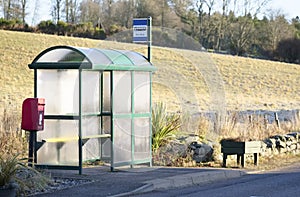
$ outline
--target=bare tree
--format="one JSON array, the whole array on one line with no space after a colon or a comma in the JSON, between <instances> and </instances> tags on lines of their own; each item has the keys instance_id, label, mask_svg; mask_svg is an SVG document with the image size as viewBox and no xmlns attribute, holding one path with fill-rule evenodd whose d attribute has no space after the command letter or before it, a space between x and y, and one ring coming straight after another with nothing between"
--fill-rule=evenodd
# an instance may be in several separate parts
<instances>
[{"instance_id":1,"label":"bare tree","mask_svg":"<svg viewBox=\"0 0 300 197\"><path fill-rule=\"evenodd\" d=\"M70 0L65 0L65 6L64 10L65 14L66 22L69 23L69 14L70 8L69 10L70 4Z\"/></svg>"},{"instance_id":2,"label":"bare tree","mask_svg":"<svg viewBox=\"0 0 300 197\"><path fill-rule=\"evenodd\" d=\"M198 18L197 13L195 10L189 8L194 7L194 1L192 0L188 0L184 1L180 0L172 0L172 7L177 16L178 16L183 24L183 31L187 32L190 36L195 37L196 37L197 33L198 21L197 23Z\"/></svg>"},{"instance_id":3,"label":"bare tree","mask_svg":"<svg viewBox=\"0 0 300 197\"><path fill-rule=\"evenodd\" d=\"M99 2L91 0L85 0L81 2L80 7L80 21L83 22L92 22L93 24L97 24L100 17L100 7Z\"/></svg>"},{"instance_id":4,"label":"bare tree","mask_svg":"<svg viewBox=\"0 0 300 197\"><path fill-rule=\"evenodd\" d=\"M208 8L208 17L210 18L213 6L215 5L215 0L205 0L204 2Z\"/></svg>"},{"instance_id":5,"label":"bare tree","mask_svg":"<svg viewBox=\"0 0 300 197\"><path fill-rule=\"evenodd\" d=\"M215 48L220 51L221 49L222 43L221 43L224 37L224 31L225 27L224 29L224 24L226 21L227 9L230 2L230 0L222 0L222 16L218 29L218 33L217 40Z\"/></svg>"},{"instance_id":6,"label":"bare tree","mask_svg":"<svg viewBox=\"0 0 300 197\"><path fill-rule=\"evenodd\" d=\"M61 16L63 5L63 0L52 0L52 11L51 13L54 20L55 21L57 22L61 20Z\"/></svg>"},{"instance_id":7,"label":"bare tree","mask_svg":"<svg viewBox=\"0 0 300 197\"><path fill-rule=\"evenodd\" d=\"M27 14L26 11L28 0L20 0L21 6L21 12L22 20L22 24L25 25L25 18Z\"/></svg>"},{"instance_id":8,"label":"bare tree","mask_svg":"<svg viewBox=\"0 0 300 197\"><path fill-rule=\"evenodd\" d=\"M1 3L2 5L3 15L6 20L9 20L10 19L11 11L11 0L2 0Z\"/></svg>"},{"instance_id":9,"label":"bare tree","mask_svg":"<svg viewBox=\"0 0 300 197\"><path fill-rule=\"evenodd\" d=\"M39 4L39 0L35 0L34 7L33 15L31 23L34 24L35 24L36 20L38 16Z\"/></svg>"},{"instance_id":10,"label":"bare tree","mask_svg":"<svg viewBox=\"0 0 300 197\"><path fill-rule=\"evenodd\" d=\"M121 0L115 3L115 7L116 13L120 13L115 16L115 22L118 24L127 28L130 28L132 25L132 20L136 15L136 5L135 0Z\"/></svg>"},{"instance_id":11,"label":"bare tree","mask_svg":"<svg viewBox=\"0 0 300 197\"><path fill-rule=\"evenodd\" d=\"M254 20L253 20L260 12L263 7L267 5L270 0L245 0L237 6L241 6L239 10L244 10L242 14L235 23L231 23L230 28L227 28L228 30L227 34L230 41L230 45L232 50L238 55L240 55L246 51L247 51L248 44L253 40L254 26ZM235 6L237 5L237 1L234 1Z\"/></svg>"},{"instance_id":12,"label":"bare tree","mask_svg":"<svg viewBox=\"0 0 300 197\"><path fill-rule=\"evenodd\" d=\"M79 6L78 0L65 0L65 3L63 11L65 14L65 19L67 23L75 24L77 22Z\"/></svg>"},{"instance_id":13,"label":"bare tree","mask_svg":"<svg viewBox=\"0 0 300 197\"><path fill-rule=\"evenodd\" d=\"M271 41L271 45L270 47L273 52L276 50L277 46L280 41L285 39L292 38L294 35L294 30L289 24L284 15L280 14L280 11L276 11L278 12L272 12L270 16L270 20L269 24L267 28L269 29L269 37Z\"/></svg>"},{"instance_id":14,"label":"bare tree","mask_svg":"<svg viewBox=\"0 0 300 197\"><path fill-rule=\"evenodd\" d=\"M18 1L19 0L2 0L2 6L4 18L7 20L14 19L20 19L21 17L20 18L21 12L20 5Z\"/></svg>"}]
</instances>

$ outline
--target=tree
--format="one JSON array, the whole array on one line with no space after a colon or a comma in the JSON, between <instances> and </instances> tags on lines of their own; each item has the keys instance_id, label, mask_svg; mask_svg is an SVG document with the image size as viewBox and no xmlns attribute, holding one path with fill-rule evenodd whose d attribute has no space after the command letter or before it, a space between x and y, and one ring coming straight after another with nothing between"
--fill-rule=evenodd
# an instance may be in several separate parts
<instances>
[{"instance_id":1,"label":"tree","mask_svg":"<svg viewBox=\"0 0 300 197\"><path fill-rule=\"evenodd\" d=\"M271 43L269 44L271 45L270 47L273 52L275 52L278 44L279 43L281 39L282 40L293 37L294 33L293 29L290 26L287 20L284 15L280 14L280 12L277 12L275 15L271 15L270 20L270 22L267 28L270 30L270 35L269 35Z\"/></svg>"},{"instance_id":2,"label":"tree","mask_svg":"<svg viewBox=\"0 0 300 197\"><path fill-rule=\"evenodd\" d=\"M21 19L21 7L19 3L19 0L2 0L2 6L4 18L7 20L16 19Z\"/></svg>"},{"instance_id":3,"label":"tree","mask_svg":"<svg viewBox=\"0 0 300 197\"><path fill-rule=\"evenodd\" d=\"M254 31L254 24L251 16L250 14L247 16L242 16L238 17L236 22L231 22L228 34L228 36L230 40L230 48L232 53L238 55L243 55L249 49L250 43L251 42Z\"/></svg>"},{"instance_id":4,"label":"tree","mask_svg":"<svg viewBox=\"0 0 300 197\"><path fill-rule=\"evenodd\" d=\"M91 0L86 0L82 1L79 8L80 10L80 22L86 23L87 22L92 22L93 24L97 24L100 19L100 6L98 2Z\"/></svg>"},{"instance_id":5,"label":"tree","mask_svg":"<svg viewBox=\"0 0 300 197\"><path fill-rule=\"evenodd\" d=\"M229 3L229 0L222 0L222 16L221 21L219 25L218 32L216 47L215 48L220 51L221 50L222 42L222 41L224 38L225 33L223 32L225 31L224 24L225 24L227 8Z\"/></svg>"},{"instance_id":6,"label":"tree","mask_svg":"<svg viewBox=\"0 0 300 197\"><path fill-rule=\"evenodd\" d=\"M277 50L276 49L277 55L280 61L284 61L290 63L300 63L300 39L292 38L287 38L289 39L282 40L278 43Z\"/></svg>"},{"instance_id":7,"label":"tree","mask_svg":"<svg viewBox=\"0 0 300 197\"><path fill-rule=\"evenodd\" d=\"M271 46L270 43L271 43L270 38L270 31L267 27L269 26L269 20L266 16L262 19L260 20L256 18L254 18L254 27L255 31L252 33L254 34L252 39L251 46L251 53L256 56L262 56L270 59L272 56L272 49L269 47Z\"/></svg>"},{"instance_id":8,"label":"tree","mask_svg":"<svg viewBox=\"0 0 300 197\"><path fill-rule=\"evenodd\" d=\"M25 25L25 18L27 14L26 13L26 9L28 1L29 0L20 0L21 6L21 10L22 24Z\"/></svg>"},{"instance_id":9,"label":"tree","mask_svg":"<svg viewBox=\"0 0 300 197\"><path fill-rule=\"evenodd\" d=\"M38 14L39 4L39 0L35 0L34 7L33 15L31 23L34 24L35 24L36 20L35 22L36 18L38 18Z\"/></svg>"},{"instance_id":10,"label":"tree","mask_svg":"<svg viewBox=\"0 0 300 197\"><path fill-rule=\"evenodd\" d=\"M63 8L63 0L52 0L52 9L51 14L54 20L55 22L56 20L56 23L61 20L61 16Z\"/></svg>"},{"instance_id":11,"label":"tree","mask_svg":"<svg viewBox=\"0 0 300 197\"><path fill-rule=\"evenodd\" d=\"M215 0L204 0L204 2L208 8L208 16L210 20L210 18L213 6L215 5Z\"/></svg>"},{"instance_id":12,"label":"tree","mask_svg":"<svg viewBox=\"0 0 300 197\"><path fill-rule=\"evenodd\" d=\"M183 24L182 30L189 35L194 38L196 38L198 29L198 15L195 9L194 8L193 0L188 0L184 1L178 0L172 0L172 7L177 16L178 16Z\"/></svg>"},{"instance_id":13,"label":"tree","mask_svg":"<svg viewBox=\"0 0 300 197\"><path fill-rule=\"evenodd\" d=\"M78 17L79 5L79 1L77 0L65 0L65 5L63 11L65 14L65 19L67 23L75 24L77 21Z\"/></svg>"},{"instance_id":14,"label":"tree","mask_svg":"<svg viewBox=\"0 0 300 197\"><path fill-rule=\"evenodd\" d=\"M115 16L115 22L126 28L131 28L132 24L132 20L136 14L136 5L134 0L121 0L117 2L116 3L115 5L116 13L120 13Z\"/></svg>"},{"instance_id":15,"label":"tree","mask_svg":"<svg viewBox=\"0 0 300 197\"><path fill-rule=\"evenodd\" d=\"M161 15L162 11L160 8L162 7L162 3L159 1L138 0L137 0L136 9L137 10L136 17L139 18L146 18L150 16L152 17L153 21L152 21L154 26L161 26L161 20L159 20L159 19ZM163 9L165 9L164 7Z\"/></svg>"},{"instance_id":16,"label":"tree","mask_svg":"<svg viewBox=\"0 0 300 197\"><path fill-rule=\"evenodd\" d=\"M297 17L293 18L292 21L292 25L294 26L295 30L295 38L300 39L300 19L298 15Z\"/></svg>"},{"instance_id":17,"label":"tree","mask_svg":"<svg viewBox=\"0 0 300 197\"><path fill-rule=\"evenodd\" d=\"M235 0L234 4L236 4L233 6L238 6L241 8L238 10L244 10L238 14L242 14L235 23L230 22L231 24L229 29L228 27L228 35L230 42L230 46L231 50L234 54L241 55L249 50L254 38L253 36L255 31L254 24L255 19L256 17L260 12L263 7L267 5L267 3L271 0L250 0L238 1L243 3L238 4L237 0Z\"/></svg>"}]
</instances>

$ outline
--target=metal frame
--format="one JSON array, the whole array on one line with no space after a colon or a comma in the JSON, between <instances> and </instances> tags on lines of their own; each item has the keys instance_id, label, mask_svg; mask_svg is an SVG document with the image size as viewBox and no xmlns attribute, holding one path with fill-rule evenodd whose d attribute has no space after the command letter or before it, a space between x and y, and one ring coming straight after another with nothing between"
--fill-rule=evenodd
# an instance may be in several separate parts
<instances>
[{"instance_id":1,"label":"metal frame","mask_svg":"<svg viewBox=\"0 0 300 197\"><path fill-rule=\"evenodd\" d=\"M117 65L114 64L110 65L102 65L100 64L92 65L88 57L88 62L83 62L79 63L75 62L61 62L63 63L55 62L36 62L40 57L51 50L63 47L61 48L73 49L72 47L60 46L52 47L39 54L29 66L29 68L34 69L34 97L38 97L37 86L37 69L77 69L79 78L79 115L45 115L44 118L49 120L53 119L62 120L78 120L79 125L78 130L78 148L79 154L78 166L60 165L43 165L35 164L36 167L52 169L78 170L80 175L82 172L83 159L82 150L83 143L82 136L82 118L86 116L100 116L101 135L103 131L104 126L103 121L103 117L108 116L110 117L111 140L111 154L110 158L112 172L115 167L130 165L132 168L134 164L148 163L152 167L152 159L151 155L152 139L151 141L152 130L150 125L150 142L149 146L150 150L149 159L135 160L134 155L135 148L134 123L135 118L140 118L142 117L149 118L150 124L152 119L151 113L152 105L152 72L156 70L154 66L139 66ZM93 114L83 114L82 109L82 71L92 71L99 72L100 76L99 81L101 85L99 87L99 102L100 109L99 113ZM115 130L114 119L131 118L131 161L115 163L114 160L114 134ZM131 112L127 114L114 114L114 105L115 99L113 94L114 92L114 71L129 71L131 74ZM134 89L135 71L144 71L149 73L150 87L150 104L148 113L135 113L135 102L134 98L135 94ZM110 72L110 112L105 112L104 109L103 85L105 72ZM102 139L100 138L101 159L103 155L102 146ZM37 149L34 154L34 163L37 163ZM37 135L33 136L36 144L36 139ZM81 52L77 50L77 52Z\"/></svg>"},{"instance_id":2,"label":"metal frame","mask_svg":"<svg viewBox=\"0 0 300 197\"><path fill-rule=\"evenodd\" d=\"M150 157L147 159L139 160L135 160L134 156L135 138L134 140L135 135L134 126L134 122L135 118L149 118L149 122L151 125L152 119L152 111L151 113L152 105L152 97L151 99L152 91L152 77L151 73L149 77L150 79L150 97L149 104L150 104L148 113L135 113L135 107L134 109L135 103L134 97L135 95L134 88L135 72L130 70L131 74L131 112L127 114L115 114L113 113L114 109L114 101L113 94L112 95L111 93L111 98L112 114L113 114L111 122L112 132L112 148L111 152L112 156L111 163L111 171L113 171L115 167L123 166L125 165L129 165L133 168L133 165L145 163L149 163L149 166L152 166L152 156L151 158L152 152L151 153L152 144L152 140L149 141L150 152L149 153ZM113 161L114 155L114 151L113 147L114 145L113 141L114 125L114 120L117 119L121 119L124 118L130 118L131 120L131 161L129 162L122 162L116 163ZM149 134L150 134L150 140L151 139L152 134L152 130L150 125L150 130ZM114 81L113 78L113 73L112 71L111 79L112 83ZM113 87L113 83L111 86L111 91L112 93L114 92Z\"/></svg>"}]
</instances>

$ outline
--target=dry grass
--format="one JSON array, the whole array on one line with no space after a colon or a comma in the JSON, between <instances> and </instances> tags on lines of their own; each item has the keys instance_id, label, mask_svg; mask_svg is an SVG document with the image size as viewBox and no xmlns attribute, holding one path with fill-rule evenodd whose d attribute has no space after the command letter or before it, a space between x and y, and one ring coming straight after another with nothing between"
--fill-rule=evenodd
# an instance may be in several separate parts
<instances>
[{"instance_id":1,"label":"dry grass","mask_svg":"<svg viewBox=\"0 0 300 197\"><path fill-rule=\"evenodd\" d=\"M214 109L216 105L224 104L224 108L232 110L261 109L300 109L300 88L299 84L300 76L300 66L291 64L226 55L214 54L192 51L157 47L153 47L152 54L153 63L158 69L153 78L153 101L167 103L169 111L189 111L191 114L198 111ZM75 38L38 34L5 31L1 30L0 35L1 42L0 47L0 60L1 64L0 71L0 111L6 109L20 114L20 109L24 98L33 96L33 72L27 66L39 53L49 47L56 45L65 45L121 49L128 49L137 51L146 54L146 46L142 45L120 43L79 38ZM225 95L217 94L224 91Z\"/></svg>"},{"instance_id":2,"label":"dry grass","mask_svg":"<svg viewBox=\"0 0 300 197\"><path fill-rule=\"evenodd\" d=\"M241 109L245 108L252 109L299 109L299 95L297 95L300 90L299 81L300 77L299 73L300 69L299 65L276 62L261 60L255 60L248 58L228 56L212 55L214 59L219 66L220 71L222 74L225 84L226 96L230 99L230 103L235 104L237 109Z\"/></svg>"},{"instance_id":3,"label":"dry grass","mask_svg":"<svg viewBox=\"0 0 300 197\"><path fill-rule=\"evenodd\" d=\"M169 111L186 113L191 115L200 111L207 111L222 108L229 110L260 110L300 109L300 66L298 65L241 57L159 47L153 47L152 54L152 62L158 69L153 76L153 102L162 102L166 104ZM33 71L26 66L42 51L54 45L66 45L86 47L96 47L112 49L125 49L134 50L146 55L146 45L129 44L79 38L6 31L0 30L0 64L0 118L13 114L15 117L11 123L5 125L17 125L8 127L13 131L8 135L21 135L16 130L20 124L22 102L25 98L33 96ZM228 137L239 137L252 136L259 139L278 131L273 125L269 125L269 129L265 129L264 124L261 124L261 120L257 120L249 124L239 124L234 122L233 117L227 117L228 119L222 127L222 135ZM197 133L201 135L213 135L213 133L205 133L207 128L211 128L211 123L203 118L202 122L193 123L193 127L186 127L187 132ZM288 128L295 130L300 130L299 116L292 125L282 126L284 131ZM0 134L7 135L7 128L1 127ZM9 146L16 146L19 142L14 141ZM1 136L1 140L8 137Z\"/></svg>"},{"instance_id":4,"label":"dry grass","mask_svg":"<svg viewBox=\"0 0 300 197\"><path fill-rule=\"evenodd\" d=\"M245 168L245 170L254 171L275 170L281 168L287 167L300 162L300 154L295 154L289 153L287 154L281 154L269 156L259 157L259 165L254 165L253 162L253 157L250 157L246 159ZM236 160L237 159L233 157L232 159L228 161L226 166L229 168L241 168L241 166L237 165ZM221 163L212 163L211 165L215 167L221 167L223 163L219 162Z\"/></svg>"},{"instance_id":5,"label":"dry grass","mask_svg":"<svg viewBox=\"0 0 300 197\"><path fill-rule=\"evenodd\" d=\"M24 136L23 138L22 133L20 127L20 120L19 116L12 113L9 113L5 110L2 116L0 116L0 121L1 119L0 126L0 154L2 157L9 156L13 156L17 155L22 158L26 158L28 150L26 137Z\"/></svg>"}]
</instances>

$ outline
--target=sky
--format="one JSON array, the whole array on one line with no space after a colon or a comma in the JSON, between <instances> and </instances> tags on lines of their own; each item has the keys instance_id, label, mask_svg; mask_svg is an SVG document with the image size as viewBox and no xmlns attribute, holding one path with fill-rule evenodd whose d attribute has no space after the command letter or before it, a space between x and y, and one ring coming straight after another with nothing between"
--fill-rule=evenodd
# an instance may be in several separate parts
<instances>
[{"instance_id":1,"label":"sky","mask_svg":"<svg viewBox=\"0 0 300 197\"><path fill-rule=\"evenodd\" d=\"M269 7L275 10L281 9L283 13L284 14L285 14L288 19L291 19L297 17L295 16L299 16L300 18L300 1L298 0L272 0L268 7Z\"/></svg>"},{"instance_id":2,"label":"sky","mask_svg":"<svg viewBox=\"0 0 300 197\"><path fill-rule=\"evenodd\" d=\"M270 0L270 2L263 13L263 14L267 15L267 11L266 10L270 9L278 11L280 10L280 13L285 15L288 20L289 18L289 20L298 16L300 17L300 0ZM26 22L30 25L34 25L39 23L40 21L45 20L50 20L52 19L50 9L50 4L51 0L37 0L39 9L37 13L36 12L37 18L38 19L33 20L34 10L36 0L29 0L29 5L28 7L29 13L26 19Z\"/></svg>"}]
</instances>

